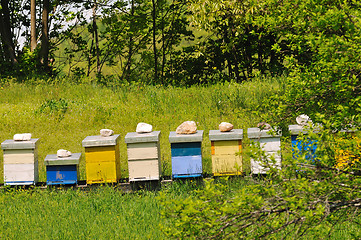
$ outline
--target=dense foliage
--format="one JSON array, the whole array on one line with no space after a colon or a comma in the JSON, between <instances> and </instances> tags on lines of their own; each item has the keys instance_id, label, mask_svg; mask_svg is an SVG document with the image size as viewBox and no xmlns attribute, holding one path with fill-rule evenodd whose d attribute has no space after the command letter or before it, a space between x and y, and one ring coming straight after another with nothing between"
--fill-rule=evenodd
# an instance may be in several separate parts
<instances>
[{"instance_id":1,"label":"dense foliage","mask_svg":"<svg viewBox=\"0 0 361 240\"><path fill-rule=\"evenodd\" d=\"M270 236L288 238L299 237L310 231L317 237L327 236L340 221L359 224L360 188L360 138L356 135L340 133L342 129L360 129L361 97L361 61L361 2L357 0L200 0L178 1L152 0L108 1L104 0L84 1L40 1L43 7L35 8L43 13L42 21L35 23L42 26L41 45L33 50L30 43L30 21L26 15L18 15L21 1L2 0L0 12L1 47L0 52L0 76L30 77L42 73L73 77L78 81L87 81L91 78L105 85L116 85L128 82L140 82L150 84L190 85L226 81L243 81L266 75L281 76L286 80L285 86L253 110L259 114L258 118L280 125L287 139L286 127L294 117L302 113L307 113L320 128L316 135L312 130L302 140L317 142L317 152L313 159L309 160L309 153L283 154L282 170L272 169L265 178L255 178L235 194L228 194L228 189L223 185L208 184L205 189L197 192L186 201L163 199L165 216L170 217L170 224L165 229L171 237L216 238L266 238ZM266 154L257 148L250 148L249 157L261 160L268 164ZM25 45L22 49L17 41L18 32L25 35ZM46 102L41 109L51 109L55 102ZM64 19L73 21L66 27L61 24ZM220 99L217 106L221 111L224 107ZM82 10L89 10L88 18L83 14ZM48 13L54 24L46 20ZM47 8L47 3L51 4L52 8ZM49 31L43 26L51 26ZM69 10L56 11L61 8ZM20 31L22 25L26 30Z\"/></svg>"},{"instance_id":2,"label":"dense foliage","mask_svg":"<svg viewBox=\"0 0 361 240\"><path fill-rule=\"evenodd\" d=\"M266 176L254 176L239 190L231 190L223 181L216 183L212 180L207 182L204 189L195 191L194 195L185 199L168 199L166 195L162 195L163 205L163 215L169 222L163 229L170 237L180 239L186 238L197 239L297 239L303 236L319 239L331 236L341 230L339 225L360 226L360 212L361 194L359 186L361 182L360 173L360 161L361 156L360 141L354 141L355 137L345 133L339 135L326 131L316 134L311 132L307 135L301 136L302 140L307 144L307 139L317 140L317 151L313 158L309 159L309 152L303 151L293 155L283 151L282 170L273 168L272 161L263 151L259 151L256 147L249 151L250 157L262 161L264 165L272 168ZM360 231L353 231L353 238L358 239L361 235ZM338 140L342 137L342 141Z\"/></svg>"},{"instance_id":3,"label":"dense foliage","mask_svg":"<svg viewBox=\"0 0 361 240\"><path fill-rule=\"evenodd\" d=\"M269 34L275 37L271 49L279 61L287 77L286 86L281 92L264 102L272 111L264 113L259 111L262 118L280 125L283 129L285 141L290 137L286 127L298 114L307 113L317 123L308 135L300 136L304 143L317 143L317 150L311 159L308 149L292 155L282 151L282 170L272 169L272 160L259 148L249 148L249 157L259 160L271 168L269 174L263 178L255 178L234 196L227 194L227 189L223 184L219 186L209 183L205 190L196 193L196 197L185 201L170 200L164 199L164 215L170 219L170 225L165 228L169 236L177 238L231 239L238 238L254 239L265 238L298 238L309 232L316 238L323 238L332 234L337 224L346 222L359 225L361 193L359 188L360 180L360 136L340 130L360 128L361 97L360 66L360 3L356 1L318 1L314 0L300 1L277 1L273 0L257 1L237 1L229 0L219 1L206 0L193 2L195 23L213 31L223 32L219 23L226 25L228 31L243 38L250 34L261 39ZM223 42L230 55L237 47L236 42L229 43ZM354 238L360 238L359 232L355 234ZM253 57L260 56L253 53ZM236 72L236 65L232 67Z\"/></svg>"},{"instance_id":4,"label":"dense foliage","mask_svg":"<svg viewBox=\"0 0 361 240\"><path fill-rule=\"evenodd\" d=\"M37 27L37 46L33 51L30 45L30 28L32 24L29 17L29 1L2 1L0 13L4 25L1 32L0 66L2 76L31 76L36 73L47 72L61 76L66 75L80 79L86 76L97 79L102 83L132 81L156 84L195 84L231 80L238 81L249 80L258 75L274 75L287 74L315 87L319 85L329 84L328 96L342 92L333 81L341 77L355 94L359 89L358 81L360 69L359 62L360 42L359 1L342 1L310 0L305 1L247 0L207 0L193 1L189 0L175 1L155 0L151 1L135 0L53 1L36 1L36 14L44 16L34 22ZM296 97L295 109L301 108L298 104L309 97ZM325 93L319 92L321 99ZM47 13L49 18L44 22ZM44 33L44 25L48 27ZM25 42L21 46L19 40ZM47 39L42 38L47 33Z\"/></svg>"}]
</instances>

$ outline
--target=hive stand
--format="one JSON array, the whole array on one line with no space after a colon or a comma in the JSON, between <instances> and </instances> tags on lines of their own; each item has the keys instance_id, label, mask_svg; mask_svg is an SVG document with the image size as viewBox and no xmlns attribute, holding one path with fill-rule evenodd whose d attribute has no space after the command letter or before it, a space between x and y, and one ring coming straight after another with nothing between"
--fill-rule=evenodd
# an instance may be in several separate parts
<instances>
[{"instance_id":1,"label":"hive stand","mask_svg":"<svg viewBox=\"0 0 361 240\"><path fill-rule=\"evenodd\" d=\"M82 145L85 149L86 169L86 174L87 184L102 183L113 183L117 182L120 178L120 164L119 139L119 135L113 135L108 137L96 136L88 136L82 141Z\"/></svg>"},{"instance_id":2,"label":"hive stand","mask_svg":"<svg viewBox=\"0 0 361 240\"><path fill-rule=\"evenodd\" d=\"M280 139L281 133L279 132L272 134L273 130L262 130L259 128L248 128L248 137L251 141L260 143L260 147L265 151L268 158L266 159L267 163L276 167L280 169L281 167ZM258 160L251 159L251 172L254 174L266 174L269 169L270 168L263 166L266 165ZM275 165L272 164L271 160L271 156L273 156L275 160Z\"/></svg>"},{"instance_id":3,"label":"hive stand","mask_svg":"<svg viewBox=\"0 0 361 240\"><path fill-rule=\"evenodd\" d=\"M199 130L193 134L176 134L176 132L170 132L169 141L171 144L172 171L172 178L174 179L179 178L202 177L202 152L201 145L203 137L203 130Z\"/></svg>"},{"instance_id":4,"label":"hive stand","mask_svg":"<svg viewBox=\"0 0 361 240\"><path fill-rule=\"evenodd\" d=\"M161 161L160 148L159 143L160 131L154 131L150 133L138 133L134 132L128 133L125 137L125 142L127 145L128 160L129 178L129 182L142 181L151 181L155 180L159 181L161 173L161 166L160 159Z\"/></svg>"},{"instance_id":5,"label":"hive stand","mask_svg":"<svg viewBox=\"0 0 361 240\"><path fill-rule=\"evenodd\" d=\"M82 153L74 153L68 157L59 157L55 154L47 155L44 162L46 167L47 179L47 185L73 184L77 184L78 180L78 172L79 161Z\"/></svg>"},{"instance_id":6,"label":"hive stand","mask_svg":"<svg viewBox=\"0 0 361 240\"><path fill-rule=\"evenodd\" d=\"M38 181L38 149L39 138L33 138L28 141L22 141L6 140L0 144L3 150L4 162L4 185L35 185Z\"/></svg>"},{"instance_id":7,"label":"hive stand","mask_svg":"<svg viewBox=\"0 0 361 240\"><path fill-rule=\"evenodd\" d=\"M235 154L242 151L243 129L234 129L228 132L222 132L218 130L210 130L209 134L209 138L211 142L212 162L212 171L214 176L223 176L238 175L242 174L242 156L239 154Z\"/></svg>"}]
</instances>

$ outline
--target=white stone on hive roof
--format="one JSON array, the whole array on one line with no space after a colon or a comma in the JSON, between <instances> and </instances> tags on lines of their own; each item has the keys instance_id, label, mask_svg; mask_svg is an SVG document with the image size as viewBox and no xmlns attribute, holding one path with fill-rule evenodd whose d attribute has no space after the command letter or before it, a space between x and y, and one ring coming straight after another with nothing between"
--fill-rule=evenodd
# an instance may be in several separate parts
<instances>
[{"instance_id":1,"label":"white stone on hive roof","mask_svg":"<svg viewBox=\"0 0 361 240\"><path fill-rule=\"evenodd\" d=\"M13 140L16 141L29 141L31 138L32 134L30 133L23 133L21 134L16 134L13 136Z\"/></svg>"},{"instance_id":2,"label":"white stone on hive roof","mask_svg":"<svg viewBox=\"0 0 361 240\"><path fill-rule=\"evenodd\" d=\"M137 124L136 131L138 133L148 133L152 132L152 125L142 122L141 122Z\"/></svg>"},{"instance_id":3,"label":"white stone on hive roof","mask_svg":"<svg viewBox=\"0 0 361 240\"><path fill-rule=\"evenodd\" d=\"M226 122L222 122L219 126L219 130L222 132L228 132L232 130L234 126L230 123Z\"/></svg>"},{"instance_id":4,"label":"white stone on hive roof","mask_svg":"<svg viewBox=\"0 0 361 240\"><path fill-rule=\"evenodd\" d=\"M195 122L193 121L186 121L181 124L181 125L177 127L176 132L178 134L193 134L197 132L197 127Z\"/></svg>"},{"instance_id":5,"label":"white stone on hive roof","mask_svg":"<svg viewBox=\"0 0 361 240\"><path fill-rule=\"evenodd\" d=\"M69 151L64 149L59 149L57 152L57 156L61 158L64 157L68 157L72 155L73 154Z\"/></svg>"},{"instance_id":6,"label":"white stone on hive roof","mask_svg":"<svg viewBox=\"0 0 361 240\"><path fill-rule=\"evenodd\" d=\"M298 124L302 126L305 126L309 124L307 123L312 123L312 121L308 115L302 114L296 117L296 119L297 124Z\"/></svg>"}]
</instances>

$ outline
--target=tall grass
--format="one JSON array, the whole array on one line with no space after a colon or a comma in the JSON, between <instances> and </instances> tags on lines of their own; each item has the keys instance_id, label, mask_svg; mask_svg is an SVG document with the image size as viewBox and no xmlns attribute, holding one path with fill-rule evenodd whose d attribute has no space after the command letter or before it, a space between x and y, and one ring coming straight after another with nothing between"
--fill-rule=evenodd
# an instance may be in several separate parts
<instances>
[{"instance_id":1,"label":"tall grass","mask_svg":"<svg viewBox=\"0 0 361 240\"><path fill-rule=\"evenodd\" d=\"M161 150L163 175L171 176L171 168L170 145L168 139L169 132L174 131L178 125L187 120L197 121L198 129L205 130L203 146L204 173L211 173L211 165L210 144L207 132L212 129L217 129L220 122L225 121L233 123L235 128L243 128L254 127L261 119L253 111L262 104L265 98L279 90L282 86L282 81L278 79L264 79L258 81L236 84L232 83L209 86L195 86L187 88L155 86L132 85L115 88L109 88L87 84L58 83L41 85L37 84L7 84L0 87L0 141L11 139L14 134L29 132L36 138L40 138L39 157L40 181L46 181L46 174L43 160L47 154L54 154L60 148L66 149L72 152L84 152L80 142L86 137L92 135L99 135L99 130L103 128L113 129L115 133L121 135L121 174L125 179L128 175L126 145L123 140L126 133L135 131L138 122L146 122L153 125L153 130L161 130ZM80 179L85 181L85 159L82 157L80 165ZM0 160L2 163L2 154L0 154Z\"/></svg>"},{"instance_id":2,"label":"tall grass","mask_svg":"<svg viewBox=\"0 0 361 240\"><path fill-rule=\"evenodd\" d=\"M39 150L40 181L47 181L43 161L46 155L55 153L57 149L64 148L74 152L84 152L80 142L87 136L99 134L100 128L110 128L121 135L121 171L124 178L128 176L126 145L123 140L126 133L135 131L138 122L146 122L153 125L153 129L161 131L161 147L163 175L171 175L170 145L168 139L169 132L175 130L178 125L187 120L195 120L198 124L198 128L205 130L202 153L205 173L211 173L211 165L210 144L207 132L212 129L217 129L219 122L226 121L233 123L236 128L246 129L254 126L262 120L254 110L259 109L267 112L267 106L263 105L265 99L283 88L282 79L263 79L250 83L236 84L232 83L209 86L195 86L186 88L155 86L132 85L115 88L108 88L86 84L61 83L40 85L18 84L8 83L0 86L0 142L11 138L15 133L30 132L37 138L41 139ZM161 227L172 223L171 219L166 220L160 216L160 204L157 192L142 191L135 193L125 193L110 186L104 186L88 190L49 188L44 190L39 188L29 189L6 187L0 190L0 239L164 239L168 238L161 232ZM171 199L183 199L194 194L193 190L203 187L201 182L177 181L172 184L162 186L162 191ZM360 235L358 226L346 222L333 226L336 230L329 237L333 239L349 239ZM247 183L247 179L237 178L227 181L230 198ZM80 178L85 181L85 159L81 158ZM317 236L326 236L327 232L321 227ZM1 151L0 163L4 162ZM303 238L313 238L312 234Z\"/></svg>"}]
</instances>

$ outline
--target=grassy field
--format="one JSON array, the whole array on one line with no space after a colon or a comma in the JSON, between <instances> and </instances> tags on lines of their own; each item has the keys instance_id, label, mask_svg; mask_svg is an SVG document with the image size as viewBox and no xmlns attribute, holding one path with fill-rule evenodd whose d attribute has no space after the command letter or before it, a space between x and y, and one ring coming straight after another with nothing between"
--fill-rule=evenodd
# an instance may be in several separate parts
<instances>
[{"instance_id":1,"label":"grassy field","mask_svg":"<svg viewBox=\"0 0 361 240\"><path fill-rule=\"evenodd\" d=\"M206 87L176 88L172 87L133 85L113 89L85 84L60 83L56 84L25 84L5 83L0 86L0 142L11 138L16 133L29 132L42 141L39 147L40 181L47 181L43 160L47 154L54 154L58 149L62 148L75 152L85 152L80 143L86 136L99 134L100 128L109 128L121 135L121 169L123 178L128 177L127 166L126 146L123 139L126 133L135 131L138 122L146 122L153 125L153 130L161 130L162 175L171 176L170 145L168 139L169 132L175 130L178 125L187 120L195 120L198 124L198 129L205 130L203 145L203 161L205 173L211 173L210 144L207 132L212 129L217 129L219 122L226 121L233 123L235 127L244 129L255 126L261 120L254 110L258 108L267 113L267 106L262 102L284 86L281 80L266 79L250 83L217 85ZM161 229L163 225L172 224L172 220L160 217L161 207L158 192L144 191L125 193L111 186L101 186L87 190L52 188L45 189L37 188L28 189L7 187L0 189L0 239L167 239ZM203 186L190 181L185 183L179 182L161 187L170 199L183 199L193 194L193 190ZM359 227L345 223L336 226L331 239L353 239L352 234L359 232ZM228 182L233 190L229 194L235 194L247 181L241 177ZM81 158L80 179L85 180L85 159ZM2 177L2 151L0 157Z\"/></svg>"},{"instance_id":2,"label":"grassy field","mask_svg":"<svg viewBox=\"0 0 361 240\"><path fill-rule=\"evenodd\" d=\"M145 122L153 125L153 129L161 132L160 142L162 159L162 171L164 176L171 176L170 144L168 140L169 132L174 130L184 121L191 120L196 121L199 129L205 131L203 145L204 173L211 173L210 159L211 155L208 131L212 129L217 129L220 122L225 121L233 123L235 128L243 128L254 127L261 119L253 112L257 107L261 106L264 99L282 87L282 81L267 79L262 81L241 84L229 84L204 87L178 88L171 87L135 85L112 89L86 84L76 84L64 83L52 85L37 84L33 85L15 84L6 84L0 87L0 142L12 138L14 134L30 132L34 138L40 138L39 153L40 182L46 182L46 174L43 160L47 154L55 154L58 149L66 149L72 152L85 152L80 143L86 136L99 135L99 130L103 128L113 129L115 133L121 135L121 173L123 178L128 178L126 147L124 136L129 132L134 132L139 122ZM80 179L85 181L85 161L82 157L80 167ZM0 154L0 162L2 162L2 154Z\"/></svg>"},{"instance_id":3,"label":"grassy field","mask_svg":"<svg viewBox=\"0 0 361 240\"><path fill-rule=\"evenodd\" d=\"M161 216L162 207L158 192L146 191L141 191L130 193L125 193L110 186L101 186L85 191L81 190L56 188L46 189L35 188L27 189L5 188L0 191L0 224L1 228L0 239L169 239L161 229L172 224L172 219L166 219ZM345 222L334 226L328 225L322 225L313 231L299 239L358 239L361 234L359 226ZM167 198L181 201L194 194L196 190L202 188L202 184L192 181L185 182L175 182L169 185L163 186L162 191L166 194ZM247 179L235 178L227 181L230 196L235 194L247 183ZM292 239L280 233L270 239ZM330 227L334 230L328 236Z\"/></svg>"},{"instance_id":4,"label":"grassy field","mask_svg":"<svg viewBox=\"0 0 361 240\"><path fill-rule=\"evenodd\" d=\"M35 189L5 189L0 192L0 223L1 227L0 236L1 239L166 239L160 228L164 220L160 215L160 208L156 192L141 191L133 193L124 193L109 186L103 186L86 191L71 189L60 189L56 188L43 190L39 188ZM178 198L186 195L185 186L173 186L173 195L176 194Z\"/></svg>"},{"instance_id":5,"label":"grassy field","mask_svg":"<svg viewBox=\"0 0 361 240\"><path fill-rule=\"evenodd\" d=\"M113 89L87 84L60 83L56 84L29 84L3 83L0 87L0 142L12 138L15 133L31 132L34 138L40 138L39 155L40 181L46 182L46 174L43 162L46 155L55 153L59 148L85 153L80 142L88 135L99 135L99 130L103 128L113 129L115 133L121 135L121 170L123 179L128 177L126 147L124 140L125 133L134 132L138 122L146 122L153 125L153 129L161 131L162 172L166 177L171 175L170 145L168 139L169 132L174 130L185 120L196 120L199 129L205 130L203 145L204 173L211 173L210 146L207 132L212 129L217 129L220 122L225 121L233 123L235 127L244 129L255 126L260 120L254 112L255 108L261 105L264 99L282 87L282 81L271 79L260 81L251 83L218 85L206 87L176 88L172 87L133 85ZM115 239L165 239L160 227L165 221L160 217L157 193L143 191L136 193L127 194L107 186L87 191L68 189L26 189L4 188L0 193L1 239ZM194 184L177 184L172 185L168 193L170 197L181 198L188 195ZM85 181L85 159L82 157L80 167L80 179ZM4 160L1 151L0 164ZM4 182L1 176L0 182Z\"/></svg>"}]
</instances>

